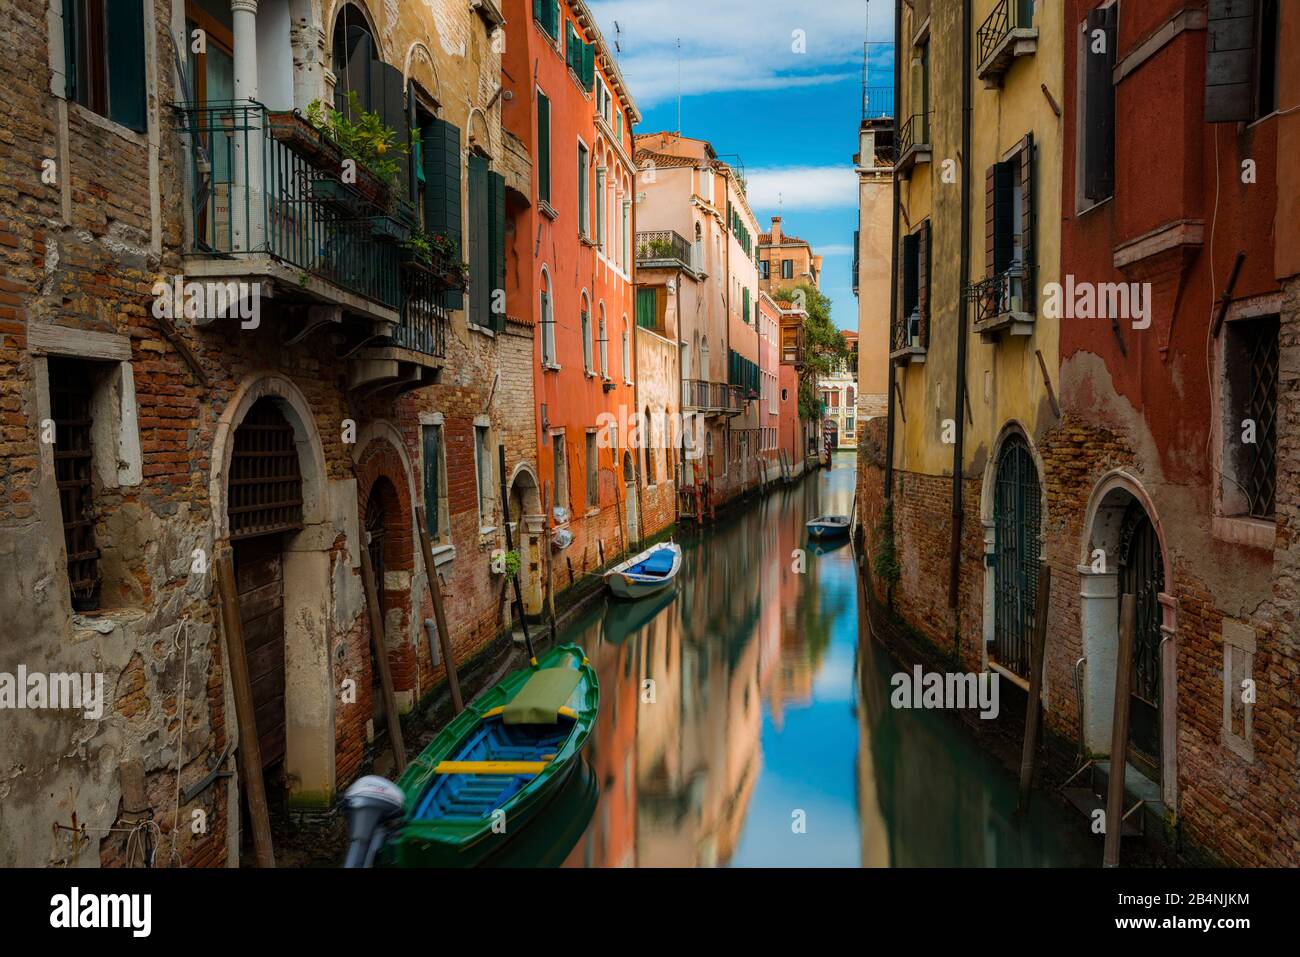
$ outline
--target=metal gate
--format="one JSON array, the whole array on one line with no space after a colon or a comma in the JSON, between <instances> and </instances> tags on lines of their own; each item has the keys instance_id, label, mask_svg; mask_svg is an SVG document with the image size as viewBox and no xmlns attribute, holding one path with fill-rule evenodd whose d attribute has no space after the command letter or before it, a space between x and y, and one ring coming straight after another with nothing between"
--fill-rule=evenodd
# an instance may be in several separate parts
<instances>
[{"instance_id":1,"label":"metal gate","mask_svg":"<svg viewBox=\"0 0 1300 957\"><path fill-rule=\"evenodd\" d=\"M302 529L302 483L294 433L273 399L263 398L254 404L235 433L230 475L227 507L231 541Z\"/></svg>"},{"instance_id":2,"label":"metal gate","mask_svg":"<svg viewBox=\"0 0 1300 957\"><path fill-rule=\"evenodd\" d=\"M997 466L994 512L995 522L995 553L994 557L995 611L993 656L997 662L1014 673L1027 678L1029 673L1029 647L1036 602L1041 544L1040 488L1036 466L1026 443L1020 437L1012 437L1004 444Z\"/></svg>"},{"instance_id":3,"label":"metal gate","mask_svg":"<svg viewBox=\"0 0 1300 957\"><path fill-rule=\"evenodd\" d=\"M54 424L54 453L56 478L60 501L73 611L86 611L98 608L101 579L98 564L100 555L95 536L95 513L93 505L91 432L92 424L90 372L86 365L72 360L53 360L49 362L51 413Z\"/></svg>"},{"instance_id":4,"label":"metal gate","mask_svg":"<svg viewBox=\"0 0 1300 957\"><path fill-rule=\"evenodd\" d=\"M1133 662L1130 692L1129 756L1133 764L1154 780L1160 780L1161 728L1161 679L1160 656L1162 613L1159 598L1164 582L1163 561L1159 541L1152 523L1141 503L1134 499L1126 510L1120 539L1119 574L1121 593L1135 595L1137 624L1133 652Z\"/></svg>"}]
</instances>

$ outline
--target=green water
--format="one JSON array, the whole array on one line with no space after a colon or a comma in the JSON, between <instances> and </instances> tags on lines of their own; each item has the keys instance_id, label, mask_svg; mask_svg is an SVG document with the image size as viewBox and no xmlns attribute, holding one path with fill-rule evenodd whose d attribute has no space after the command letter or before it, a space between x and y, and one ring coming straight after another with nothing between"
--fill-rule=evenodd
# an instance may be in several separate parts
<instances>
[{"instance_id":1,"label":"green water","mask_svg":"<svg viewBox=\"0 0 1300 957\"><path fill-rule=\"evenodd\" d=\"M601 716L587 753L596 793L593 805L589 781L559 801L539 827L557 838L535 862L578 866L1087 866L1099 861L1100 851L1082 819L1037 795L1030 815L1015 817L1016 780L985 753L949 713L891 708L889 677L898 669L869 636L851 552L847 545L808 551L802 570L796 550L808 548L803 525L812 516L850 512L854 481L853 458L842 454L832 468L755 504L701 536L684 539L684 566L672 595L631 605L609 602L596 607L560 635L585 647L601 678Z\"/></svg>"}]
</instances>

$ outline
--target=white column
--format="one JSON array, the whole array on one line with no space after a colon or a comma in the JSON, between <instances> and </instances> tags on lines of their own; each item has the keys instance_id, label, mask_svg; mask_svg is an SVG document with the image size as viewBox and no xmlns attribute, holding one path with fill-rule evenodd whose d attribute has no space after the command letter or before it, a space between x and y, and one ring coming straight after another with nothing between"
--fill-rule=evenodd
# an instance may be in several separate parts
<instances>
[{"instance_id":1,"label":"white column","mask_svg":"<svg viewBox=\"0 0 1300 957\"><path fill-rule=\"evenodd\" d=\"M265 222L263 188L262 118L260 112L248 112L247 116L249 131L235 135L233 155L232 213L234 226L234 250L245 251L260 248L265 240ZM257 18L258 0L231 0L234 54L233 59L233 97L240 107L251 107L258 99Z\"/></svg>"},{"instance_id":2,"label":"white column","mask_svg":"<svg viewBox=\"0 0 1300 957\"><path fill-rule=\"evenodd\" d=\"M1117 571L1094 572L1090 565L1078 565L1081 589L1082 652L1086 659L1084 686L1085 746L1091 754L1108 754L1110 749L1118 649L1119 589Z\"/></svg>"}]
</instances>

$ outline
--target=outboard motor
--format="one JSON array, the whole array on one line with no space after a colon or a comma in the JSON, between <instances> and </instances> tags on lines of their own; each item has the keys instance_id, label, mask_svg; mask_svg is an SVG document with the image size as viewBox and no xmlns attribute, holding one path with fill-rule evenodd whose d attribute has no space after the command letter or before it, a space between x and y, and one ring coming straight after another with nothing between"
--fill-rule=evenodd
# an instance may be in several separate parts
<instances>
[{"instance_id":1,"label":"outboard motor","mask_svg":"<svg viewBox=\"0 0 1300 957\"><path fill-rule=\"evenodd\" d=\"M374 859L387 838L392 823L401 816L404 804L404 794L394 783L380 776L368 775L354 782L345 792L344 799L349 822L349 848L344 866L348 868L368 868L373 866Z\"/></svg>"}]
</instances>

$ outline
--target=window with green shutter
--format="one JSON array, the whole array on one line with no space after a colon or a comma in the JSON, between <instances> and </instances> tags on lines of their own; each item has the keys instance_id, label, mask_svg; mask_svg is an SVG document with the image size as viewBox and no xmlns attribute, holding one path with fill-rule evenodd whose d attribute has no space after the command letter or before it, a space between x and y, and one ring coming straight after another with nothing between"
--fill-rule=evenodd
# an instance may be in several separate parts
<instances>
[{"instance_id":1,"label":"window with green shutter","mask_svg":"<svg viewBox=\"0 0 1300 957\"><path fill-rule=\"evenodd\" d=\"M67 98L127 128L142 132L146 129L144 0L63 0L66 77L65 94Z\"/></svg>"},{"instance_id":2,"label":"window with green shutter","mask_svg":"<svg viewBox=\"0 0 1300 957\"><path fill-rule=\"evenodd\" d=\"M499 332L504 331L506 315L505 288L506 280L505 215L505 179L500 173L490 172L488 176L489 240L489 251L491 286L490 305L492 328Z\"/></svg>"},{"instance_id":3,"label":"window with green shutter","mask_svg":"<svg viewBox=\"0 0 1300 957\"><path fill-rule=\"evenodd\" d=\"M551 113L549 97L539 91L538 96L537 123L537 168L539 201L550 204L551 199Z\"/></svg>"},{"instance_id":4,"label":"window with green shutter","mask_svg":"<svg viewBox=\"0 0 1300 957\"><path fill-rule=\"evenodd\" d=\"M636 321L638 326L649 330L656 331L658 326L657 315L657 291L653 288L637 289L636 296Z\"/></svg>"},{"instance_id":5,"label":"window with green shutter","mask_svg":"<svg viewBox=\"0 0 1300 957\"><path fill-rule=\"evenodd\" d=\"M533 0L533 13L534 19L543 30L553 39L558 39L558 27L560 19L559 3L555 0Z\"/></svg>"},{"instance_id":6,"label":"window with green shutter","mask_svg":"<svg viewBox=\"0 0 1300 957\"><path fill-rule=\"evenodd\" d=\"M578 210L579 234L584 238L588 238L590 234L589 217L589 152L585 144L579 143L577 172L578 176Z\"/></svg>"},{"instance_id":7,"label":"window with green shutter","mask_svg":"<svg viewBox=\"0 0 1300 957\"><path fill-rule=\"evenodd\" d=\"M425 172L424 208L426 232L446 236L459 250L462 245L461 181L462 177L461 142L459 128L443 120L434 119L421 130L422 154ZM443 294L443 306L449 309L461 309L464 304L463 293L458 290L450 290Z\"/></svg>"},{"instance_id":8,"label":"window with green shutter","mask_svg":"<svg viewBox=\"0 0 1300 957\"><path fill-rule=\"evenodd\" d=\"M468 322L487 329L491 324L490 308L491 302L491 246L489 232L488 163L487 158L472 152L468 160L468 260L470 268L469 308L467 315Z\"/></svg>"}]
</instances>

